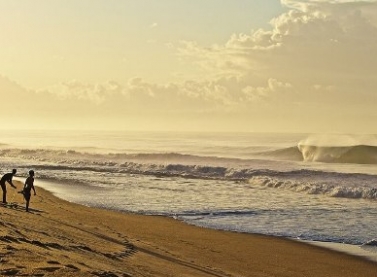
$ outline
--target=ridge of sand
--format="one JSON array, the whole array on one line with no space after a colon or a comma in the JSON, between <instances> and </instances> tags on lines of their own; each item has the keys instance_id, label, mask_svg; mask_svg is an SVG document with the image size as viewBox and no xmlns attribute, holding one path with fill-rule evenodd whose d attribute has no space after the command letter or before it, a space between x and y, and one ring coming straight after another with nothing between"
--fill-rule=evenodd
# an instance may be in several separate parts
<instances>
[{"instance_id":1,"label":"ridge of sand","mask_svg":"<svg viewBox=\"0 0 377 277\"><path fill-rule=\"evenodd\" d=\"M37 196L32 196L30 213L25 212L24 206L6 207L0 205L0 276L100 276L104 277L139 276L213 276L220 277L251 276L266 277L270 276L313 277L329 276L334 277L377 277L377 264L360 258L285 239L266 236L245 234L212 230L193 226L165 217L129 214L86 207L68 202L55 197L50 193L37 187ZM22 204L22 195L17 194L15 201Z\"/></svg>"}]
</instances>

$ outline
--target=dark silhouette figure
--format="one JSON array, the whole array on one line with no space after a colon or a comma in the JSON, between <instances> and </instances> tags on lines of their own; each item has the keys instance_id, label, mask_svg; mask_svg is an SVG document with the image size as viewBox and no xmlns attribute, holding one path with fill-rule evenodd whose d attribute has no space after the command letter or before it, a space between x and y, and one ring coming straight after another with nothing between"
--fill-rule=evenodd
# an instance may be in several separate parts
<instances>
[{"instance_id":1,"label":"dark silhouette figure","mask_svg":"<svg viewBox=\"0 0 377 277\"><path fill-rule=\"evenodd\" d=\"M36 192L34 186L34 172L35 171L31 170L29 171L29 175L25 181L24 187L22 192L26 201L26 212L30 211L29 210L29 204L31 196L31 189L33 189L34 193L35 196L36 194Z\"/></svg>"},{"instance_id":2,"label":"dark silhouette figure","mask_svg":"<svg viewBox=\"0 0 377 277\"><path fill-rule=\"evenodd\" d=\"M3 203L5 204L7 203L6 198L6 192L7 194L6 186L6 182L7 182L14 188L16 188L12 181L13 176L16 174L17 170L15 169L13 169L11 173L7 173L3 175L0 181L0 183L3 193Z\"/></svg>"}]
</instances>

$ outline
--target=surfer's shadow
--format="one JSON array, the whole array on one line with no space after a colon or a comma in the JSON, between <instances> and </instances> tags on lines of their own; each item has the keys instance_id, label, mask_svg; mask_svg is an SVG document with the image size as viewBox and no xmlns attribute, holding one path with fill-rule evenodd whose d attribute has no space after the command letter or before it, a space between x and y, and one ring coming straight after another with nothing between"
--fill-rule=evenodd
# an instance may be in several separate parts
<instances>
[{"instance_id":1,"label":"surfer's shadow","mask_svg":"<svg viewBox=\"0 0 377 277\"><path fill-rule=\"evenodd\" d=\"M9 204L11 205L4 206L2 207L6 207L5 208L20 212L26 212L26 208L23 206L16 204ZM33 208L29 208L29 209L28 213L35 214L40 214L47 213L43 210Z\"/></svg>"},{"instance_id":2,"label":"surfer's shadow","mask_svg":"<svg viewBox=\"0 0 377 277\"><path fill-rule=\"evenodd\" d=\"M46 213L46 212L42 210L29 208L29 209L28 213L37 214L41 214ZM25 208L24 211L26 211Z\"/></svg>"}]
</instances>

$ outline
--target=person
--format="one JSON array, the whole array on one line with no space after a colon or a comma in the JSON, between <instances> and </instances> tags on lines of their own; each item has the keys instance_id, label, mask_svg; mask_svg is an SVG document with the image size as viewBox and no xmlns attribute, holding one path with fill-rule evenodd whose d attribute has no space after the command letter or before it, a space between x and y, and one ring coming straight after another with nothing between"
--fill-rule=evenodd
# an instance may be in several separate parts
<instances>
[{"instance_id":1,"label":"person","mask_svg":"<svg viewBox=\"0 0 377 277\"><path fill-rule=\"evenodd\" d=\"M6 182L7 182L14 188L16 188L12 181L13 176L16 174L17 170L15 169L13 169L11 173L7 173L3 175L0 181L0 183L3 193L3 203L5 204L7 203L6 198L6 192L7 194L6 186Z\"/></svg>"},{"instance_id":2,"label":"person","mask_svg":"<svg viewBox=\"0 0 377 277\"><path fill-rule=\"evenodd\" d=\"M26 201L26 212L30 211L29 210L29 204L31 196L31 189L33 189L34 193L35 196L36 194L36 192L34 186L34 172L35 171L31 170L29 171L29 175L25 181L24 187L22 192Z\"/></svg>"}]
</instances>

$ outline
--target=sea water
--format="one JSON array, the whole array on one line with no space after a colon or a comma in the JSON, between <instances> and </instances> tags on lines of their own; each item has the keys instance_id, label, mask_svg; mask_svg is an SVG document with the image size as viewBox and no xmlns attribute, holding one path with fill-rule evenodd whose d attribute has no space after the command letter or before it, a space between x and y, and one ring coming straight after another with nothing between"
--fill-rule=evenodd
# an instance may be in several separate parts
<instances>
[{"instance_id":1,"label":"sea water","mask_svg":"<svg viewBox=\"0 0 377 277\"><path fill-rule=\"evenodd\" d=\"M211 228L251 233L258 233L310 241L341 243L351 245L371 245L376 245L377 233L377 135L256 134L252 133L208 133L69 131L6 131L0 135L0 169L4 174L14 168L18 169L17 178L26 178L28 169L36 170L36 184L54 192L57 196L73 202L95 207L145 214L169 216L195 225Z\"/></svg>"}]
</instances>

